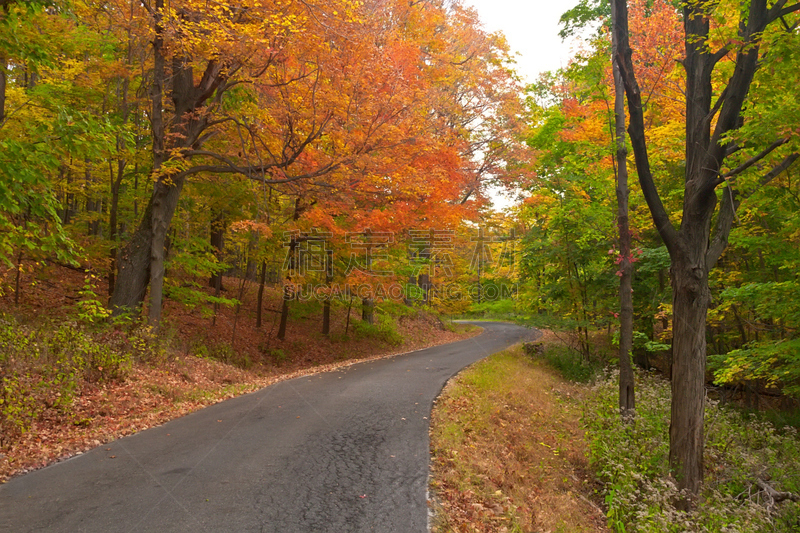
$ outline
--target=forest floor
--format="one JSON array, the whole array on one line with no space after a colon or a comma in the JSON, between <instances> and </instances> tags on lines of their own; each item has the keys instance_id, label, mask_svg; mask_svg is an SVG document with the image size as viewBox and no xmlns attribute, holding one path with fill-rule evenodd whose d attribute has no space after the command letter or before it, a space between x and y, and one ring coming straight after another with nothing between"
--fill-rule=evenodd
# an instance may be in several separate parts
<instances>
[{"instance_id":1,"label":"forest floor","mask_svg":"<svg viewBox=\"0 0 800 533\"><path fill-rule=\"evenodd\" d=\"M432 531L436 533L470 533L528 531L546 533L607 532L606 518L587 459L587 443L580 419L582 402L591 392L587 386L565 381L542 360L525 355L519 345L473 365L448 383L433 409L431 437L432 465L431 484L435 514ZM545 331L544 344L561 342L551 333Z\"/></svg>"},{"instance_id":2,"label":"forest floor","mask_svg":"<svg viewBox=\"0 0 800 533\"><path fill-rule=\"evenodd\" d=\"M42 408L25 431L0 437L0 482L31 470L38 469L113 440L160 424L217 402L293 377L326 371L365 360L384 357L463 339L479 333L479 328L448 323L425 311L397 306L376 311L392 317L382 328L366 328L361 324L359 306L333 305L330 336L321 335L321 306L320 302L293 303L285 341L276 340L281 294L276 287L266 288L263 307L267 310L262 328L255 327L256 284L247 284L240 294L237 280L225 278L225 284L243 298L239 310L221 307L215 317L169 300L165 304L163 324L159 335L151 337L159 346L160 357L132 361L123 378L110 380L80 379L71 404ZM20 328L49 329L65 324L85 327L76 321L78 301L89 299L84 289L86 274L68 268L41 265L22 272L19 303L14 304L14 271L0 271L0 315L11 317ZM100 280L93 289L99 295L108 289Z\"/></svg>"}]
</instances>

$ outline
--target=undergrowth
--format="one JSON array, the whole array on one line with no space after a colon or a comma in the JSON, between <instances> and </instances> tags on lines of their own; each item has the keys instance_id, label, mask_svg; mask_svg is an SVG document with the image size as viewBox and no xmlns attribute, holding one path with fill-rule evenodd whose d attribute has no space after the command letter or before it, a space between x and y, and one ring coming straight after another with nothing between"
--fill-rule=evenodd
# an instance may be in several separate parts
<instances>
[{"instance_id":1,"label":"undergrowth","mask_svg":"<svg viewBox=\"0 0 800 533\"><path fill-rule=\"evenodd\" d=\"M596 393L586 407L584 418L590 436L590 462L603 484L610 525L615 532L638 533L699 532L720 533L783 532L800 531L800 503L789 501L770 504L770 499L757 483L767 483L777 491L800 492L800 445L795 428L783 428L779 433L772 424L724 407L710 400L706 404L705 428L706 442L704 459L706 474L702 491L693 511L679 511L674 504L682 497L669 473L669 448L670 386L665 380L642 373L637 374L635 424L626 424L621 420L618 410L618 374L612 373L595 385Z\"/></svg>"},{"instance_id":2,"label":"undergrowth","mask_svg":"<svg viewBox=\"0 0 800 533\"><path fill-rule=\"evenodd\" d=\"M9 317L0 315L0 445L27 431L33 421L48 411L69 415L74 401L79 394L84 383L125 380L134 360L158 360L165 357L165 352L149 328L137 327L127 330L114 328L98 329L71 322L58 325L44 324L37 326L24 325Z\"/></svg>"},{"instance_id":3,"label":"undergrowth","mask_svg":"<svg viewBox=\"0 0 800 533\"><path fill-rule=\"evenodd\" d=\"M397 330L397 324L390 314L376 314L376 320L374 324L363 321L354 321L353 326L356 339L369 338L374 338L392 346L398 346L403 344L404 340L402 336Z\"/></svg>"},{"instance_id":4,"label":"undergrowth","mask_svg":"<svg viewBox=\"0 0 800 533\"><path fill-rule=\"evenodd\" d=\"M546 347L542 357L547 363L561 374L566 379L570 381L582 383L588 383L594 379L601 370L600 364L594 360L589 360L577 351L565 346L557 345L551 345Z\"/></svg>"}]
</instances>

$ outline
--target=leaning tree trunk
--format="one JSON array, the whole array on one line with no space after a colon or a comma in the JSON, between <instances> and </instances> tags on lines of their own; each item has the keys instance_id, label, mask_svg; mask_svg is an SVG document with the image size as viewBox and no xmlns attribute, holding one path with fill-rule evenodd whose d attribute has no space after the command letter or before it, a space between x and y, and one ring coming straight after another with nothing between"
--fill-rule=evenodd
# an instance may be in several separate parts
<instances>
[{"instance_id":1,"label":"leaning tree trunk","mask_svg":"<svg viewBox=\"0 0 800 533\"><path fill-rule=\"evenodd\" d=\"M125 247L119 255L118 270L113 293L110 299L109 304L114 314L133 311L141 307L146 293L150 277L150 256L152 232L151 227L151 216L152 204L149 203L139 226Z\"/></svg>"}]
</instances>

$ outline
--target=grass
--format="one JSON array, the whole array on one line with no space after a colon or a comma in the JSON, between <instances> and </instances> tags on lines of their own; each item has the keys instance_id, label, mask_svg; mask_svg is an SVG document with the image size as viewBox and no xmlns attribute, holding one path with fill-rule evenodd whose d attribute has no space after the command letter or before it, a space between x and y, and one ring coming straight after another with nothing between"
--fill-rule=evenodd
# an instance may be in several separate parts
<instances>
[{"instance_id":1,"label":"grass","mask_svg":"<svg viewBox=\"0 0 800 533\"><path fill-rule=\"evenodd\" d=\"M567 383L541 361L532 360L516 347L495 355L471 367L449 383L434 409L431 434L432 463L431 488L435 497L437 512L432 531L439 533L455 531L486 532L544 531L572 533L604 531L605 517L591 498L595 485L588 472L584 434L580 424L580 404L586 393L585 387Z\"/></svg>"}]
</instances>

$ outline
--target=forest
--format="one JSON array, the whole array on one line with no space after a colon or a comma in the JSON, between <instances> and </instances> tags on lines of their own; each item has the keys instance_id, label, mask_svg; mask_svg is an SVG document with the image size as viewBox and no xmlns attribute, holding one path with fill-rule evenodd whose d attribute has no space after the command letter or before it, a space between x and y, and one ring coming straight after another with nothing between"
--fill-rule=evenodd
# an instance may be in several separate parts
<instances>
[{"instance_id":1,"label":"forest","mask_svg":"<svg viewBox=\"0 0 800 533\"><path fill-rule=\"evenodd\" d=\"M50 411L68 411L86 382L124 380L135 359L160 359L148 350L181 329L190 349L246 366L302 357L301 329L340 344L360 333L399 345L398 321L419 309L433 317L502 318L556 331L583 365L619 368L619 416L633 424L640 368L671 378L667 464L683 495L676 508L692 509L706 473L704 419L708 398L775 413L796 427L800 384L800 104L794 80L800 70L800 4L787 0L581 0L561 17L561 36L580 44L569 65L524 84L503 34L486 31L475 9L458 0L238 0L232 4L201 1L2 0L0 19L0 426L6 447ZM514 206L500 210L492 205L497 189L515 196ZM115 339L110 352L94 348L97 339Z\"/></svg>"}]
</instances>

